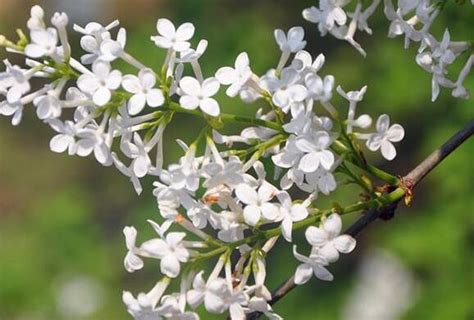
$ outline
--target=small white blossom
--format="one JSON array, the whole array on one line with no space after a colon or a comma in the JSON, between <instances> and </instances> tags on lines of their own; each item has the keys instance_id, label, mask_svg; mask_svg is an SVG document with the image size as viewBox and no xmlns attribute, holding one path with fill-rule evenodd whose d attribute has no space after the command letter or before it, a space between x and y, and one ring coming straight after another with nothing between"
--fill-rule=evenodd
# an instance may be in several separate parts
<instances>
[{"instance_id":1,"label":"small white blossom","mask_svg":"<svg viewBox=\"0 0 474 320\"><path fill-rule=\"evenodd\" d=\"M126 245L128 251L126 256L124 259L124 263L125 269L129 272L133 272L142 269L144 265L143 260L137 255L134 253L138 250L135 245L137 234L137 230L133 227L125 227L123 231L125 237Z\"/></svg>"},{"instance_id":2,"label":"small white blossom","mask_svg":"<svg viewBox=\"0 0 474 320\"><path fill-rule=\"evenodd\" d=\"M161 238L152 239L145 242L139 248L147 255L154 258L160 259L160 268L162 273L172 278L174 278L178 276L181 270L180 263L184 263L188 261L190 254L182 242L186 234L183 232L169 232L166 236L160 235Z\"/></svg>"},{"instance_id":3,"label":"small white blossom","mask_svg":"<svg viewBox=\"0 0 474 320\"><path fill-rule=\"evenodd\" d=\"M111 70L111 67L109 63L104 61L98 60L92 65L93 74L82 74L77 81L78 87L83 91L92 95L92 98L95 104L102 106L109 102L112 96L111 90L115 90L120 86L122 78L121 72L117 70Z\"/></svg>"},{"instance_id":4,"label":"small white blossom","mask_svg":"<svg viewBox=\"0 0 474 320\"><path fill-rule=\"evenodd\" d=\"M191 23L185 23L180 26L176 29L173 23L167 19L158 19L156 27L159 34L160 35L151 37L157 46L162 48L169 49L173 49L174 51L181 52L187 50L190 46L189 40L193 37L195 29Z\"/></svg>"},{"instance_id":5,"label":"small white blossom","mask_svg":"<svg viewBox=\"0 0 474 320\"><path fill-rule=\"evenodd\" d=\"M217 79L212 77L207 79L200 83L194 78L188 76L181 79L179 83L180 89L182 90L183 94L180 99L180 103L183 108L193 110L199 107L202 111L211 116L217 117L220 112L219 103L214 99L212 97L218 92L220 85Z\"/></svg>"},{"instance_id":6,"label":"small white blossom","mask_svg":"<svg viewBox=\"0 0 474 320\"><path fill-rule=\"evenodd\" d=\"M332 214L323 221L320 227L311 226L307 228L305 235L308 242L314 247L318 249L318 254L328 262L333 262L337 261L339 257L339 253L349 253L356 247L356 240L348 235L340 235L342 227L342 222L340 216L337 214Z\"/></svg>"},{"instance_id":7,"label":"small white blossom","mask_svg":"<svg viewBox=\"0 0 474 320\"><path fill-rule=\"evenodd\" d=\"M334 0L321 0L319 8L313 7L308 8L303 11L303 17L308 21L313 23L318 24L318 28L320 32L323 36L334 28L336 24L340 26L345 25L347 20L347 16L345 12L341 7L346 3L346 1Z\"/></svg>"},{"instance_id":8,"label":"small white blossom","mask_svg":"<svg viewBox=\"0 0 474 320\"><path fill-rule=\"evenodd\" d=\"M125 75L122 80L122 85L125 90L133 94L133 95L128 102L128 110L130 115L136 115L142 111L146 104L152 107L156 107L161 106L164 102L164 97L162 92L160 89L154 88L156 81L155 75L153 71L149 69L141 69L138 76L130 75Z\"/></svg>"},{"instance_id":9,"label":"small white blossom","mask_svg":"<svg viewBox=\"0 0 474 320\"><path fill-rule=\"evenodd\" d=\"M404 136L404 130L402 126L398 124L394 124L390 127L390 119L388 115L384 114L379 117L377 121L376 126L377 132L370 135L366 143L367 147L372 151L376 151L380 148L384 158L388 160L393 160L396 155L396 150L392 143L393 142L398 142L402 140Z\"/></svg>"},{"instance_id":10,"label":"small white blossom","mask_svg":"<svg viewBox=\"0 0 474 320\"><path fill-rule=\"evenodd\" d=\"M234 68L230 67L223 67L218 70L216 74L216 77L219 82L224 85L230 85L226 91L226 94L231 97L235 97L249 80L252 76L252 72L249 65L249 60L248 56L246 52L243 52L237 56L235 63Z\"/></svg>"},{"instance_id":11,"label":"small white blossom","mask_svg":"<svg viewBox=\"0 0 474 320\"><path fill-rule=\"evenodd\" d=\"M25 54L32 58L39 58L44 56L48 56L53 57L56 53L58 37L56 29L52 28L46 29L33 29L30 34L32 42L25 47Z\"/></svg>"},{"instance_id":12,"label":"small white blossom","mask_svg":"<svg viewBox=\"0 0 474 320\"><path fill-rule=\"evenodd\" d=\"M292 242L292 227L294 222L300 221L306 218L309 214L307 209L305 205L301 204L293 204L291 198L287 192L283 191L283 192L278 193L278 198L281 203L280 211L282 220L281 227L283 236L288 242Z\"/></svg>"},{"instance_id":13,"label":"small white blossom","mask_svg":"<svg viewBox=\"0 0 474 320\"><path fill-rule=\"evenodd\" d=\"M303 262L297 268L295 274L295 284L300 285L306 283L313 275L319 279L326 281L332 281L334 278L332 274L325 268L328 264L328 263L324 258L320 256L317 248L313 248L309 256L307 257L300 254L296 251L296 245L293 248L293 253L295 257L298 261Z\"/></svg>"},{"instance_id":14,"label":"small white blossom","mask_svg":"<svg viewBox=\"0 0 474 320\"><path fill-rule=\"evenodd\" d=\"M254 227L259 221L262 216L269 221L274 221L279 215L279 209L275 204L270 202L276 194L276 189L268 183L265 183L259 187L257 191L245 183L237 186L236 190L235 190L237 198L246 205L243 212L244 218L246 223Z\"/></svg>"},{"instance_id":15,"label":"small white blossom","mask_svg":"<svg viewBox=\"0 0 474 320\"><path fill-rule=\"evenodd\" d=\"M301 50L306 46L306 42L304 39L304 29L301 27L292 27L286 35L283 30L279 29L275 30L274 34L276 41L279 46L281 51L284 52L295 53Z\"/></svg>"}]
</instances>

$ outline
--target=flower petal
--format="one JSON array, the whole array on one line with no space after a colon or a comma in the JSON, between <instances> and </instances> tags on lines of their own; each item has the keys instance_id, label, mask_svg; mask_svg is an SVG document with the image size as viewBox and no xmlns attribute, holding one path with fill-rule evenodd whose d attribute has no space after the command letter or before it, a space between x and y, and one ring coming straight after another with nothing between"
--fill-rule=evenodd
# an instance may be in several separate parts
<instances>
[{"instance_id":1,"label":"flower petal","mask_svg":"<svg viewBox=\"0 0 474 320\"><path fill-rule=\"evenodd\" d=\"M308 264L302 264L297 267L297 269L295 273L295 284L300 285L306 283L311 277L313 273L313 268Z\"/></svg>"},{"instance_id":2,"label":"flower petal","mask_svg":"<svg viewBox=\"0 0 474 320\"><path fill-rule=\"evenodd\" d=\"M349 235L341 235L334 239L333 242L334 245L337 250L342 253L349 253L354 250L354 249L356 245L356 240L352 237Z\"/></svg>"}]
</instances>

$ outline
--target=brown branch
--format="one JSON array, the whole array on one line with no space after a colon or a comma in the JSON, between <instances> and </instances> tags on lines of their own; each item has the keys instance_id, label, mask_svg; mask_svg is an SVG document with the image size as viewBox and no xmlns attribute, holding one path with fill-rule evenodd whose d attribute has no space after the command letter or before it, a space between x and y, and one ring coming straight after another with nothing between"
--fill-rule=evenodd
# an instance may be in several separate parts
<instances>
[{"instance_id":1,"label":"brown branch","mask_svg":"<svg viewBox=\"0 0 474 320\"><path fill-rule=\"evenodd\" d=\"M427 174L437 166L450 154L474 134L474 119L459 131L440 147L434 151L424 160L400 180L405 182L409 186L410 190L416 186ZM381 208L375 208L369 209L366 213L347 229L344 233L356 236L372 222L376 220L382 215L387 215L392 216L397 207L398 201ZM296 287L294 280L294 276L291 276L272 293L272 298L269 302L270 306L274 304ZM248 320L258 319L262 314L257 311L246 316Z\"/></svg>"}]
</instances>

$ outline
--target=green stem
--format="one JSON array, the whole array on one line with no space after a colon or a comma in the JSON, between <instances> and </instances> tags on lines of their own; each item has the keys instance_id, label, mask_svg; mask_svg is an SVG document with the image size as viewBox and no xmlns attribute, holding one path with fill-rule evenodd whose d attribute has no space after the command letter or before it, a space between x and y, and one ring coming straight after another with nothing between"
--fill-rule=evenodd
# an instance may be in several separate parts
<instances>
[{"instance_id":1,"label":"green stem","mask_svg":"<svg viewBox=\"0 0 474 320\"><path fill-rule=\"evenodd\" d=\"M283 132L282 126L277 123L260 119L251 118L247 117L239 116L231 114L221 113L219 116L220 119L225 122L233 122L249 124L258 126L262 126L276 131ZM160 107L161 110L172 110L179 113L183 113L188 114L199 117L204 118L203 114L197 110L190 110L182 108L178 103L174 102L170 102L167 106Z\"/></svg>"}]
</instances>

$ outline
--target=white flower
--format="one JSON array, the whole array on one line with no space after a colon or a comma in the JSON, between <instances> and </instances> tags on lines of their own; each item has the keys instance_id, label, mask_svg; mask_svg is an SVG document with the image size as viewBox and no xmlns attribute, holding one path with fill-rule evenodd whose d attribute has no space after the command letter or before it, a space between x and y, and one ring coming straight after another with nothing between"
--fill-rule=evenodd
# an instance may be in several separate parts
<instances>
[{"instance_id":1,"label":"white flower","mask_svg":"<svg viewBox=\"0 0 474 320\"><path fill-rule=\"evenodd\" d=\"M292 63L292 67L296 69L298 72L307 73L312 73L316 74L321 69L325 62L325 57L323 54L319 54L314 61L313 61L310 53L304 50L300 50L302 51L297 52L294 59Z\"/></svg>"},{"instance_id":2,"label":"white flower","mask_svg":"<svg viewBox=\"0 0 474 320\"><path fill-rule=\"evenodd\" d=\"M275 313L274 312L269 303L263 298L254 296L249 300L248 307L250 310L260 312L264 314L268 319L273 320L283 320L283 318Z\"/></svg>"},{"instance_id":3,"label":"white flower","mask_svg":"<svg viewBox=\"0 0 474 320\"><path fill-rule=\"evenodd\" d=\"M49 90L46 95L40 96L34 99L33 103L36 107L36 111L38 118L43 120L56 118L60 116L62 111L62 101L58 97L58 93L54 90Z\"/></svg>"},{"instance_id":4,"label":"white flower","mask_svg":"<svg viewBox=\"0 0 474 320\"><path fill-rule=\"evenodd\" d=\"M93 63L92 70L93 74L82 74L77 81L78 87L84 92L91 94L95 105L102 106L110 101L112 95L111 90L117 89L120 85L122 77L120 71L116 70L111 71L111 67L109 63L104 61L99 60Z\"/></svg>"},{"instance_id":5,"label":"white flower","mask_svg":"<svg viewBox=\"0 0 474 320\"><path fill-rule=\"evenodd\" d=\"M110 148L105 141L106 137L100 129L91 127L78 132L77 136L79 140L76 145L76 154L82 157L85 157L89 155L93 152L96 159L100 163L106 166L111 165L112 163Z\"/></svg>"},{"instance_id":6,"label":"white flower","mask_svg":"<svg viewBox=\"0 0 474 320\"><path fill-rule=\"evenodd\" d=\"M201 56L203 55L206 50L208 45L208 41L203 39L202 41L201 39L196 48L196 49L189 48L186 50L180 52L180 58L178 61L181 63L192 63L198 61Z\"/></svg>"},{"instance_id":7,"label":"white flower","mask_svg":"<svg viewBox=\"0 0 474 320\"><path fill-rule=\"evenodd\" d=\"M127 291L123 291L122 299L127 308L128 312L132 315L135 320L143 320L162 319L163 314L162 314L161 310L155 308L150 298L145 294L141 292L138 296L136 300L131 293Z\"/></svg>"},{"instance_id":8,"label":"white flower","mask_svg":"<svg viewBox=\"0 0 474 320\"><path fill-rule=\"evenodd\" d=\"M125 227L123 230L124 237L125 235L126 246L128 250L126 257L124 259L124 263L125 269L129 272L133 272L142 269L144 265L143 260L134 253L138 250L135 245L137 234L137 230L133 227Z\"/></svg>"},{"instance_id":9,"label":"white flower","mask_svg":"<svg viewBox=\"0 0 474 320\"><path fill-rule=\"evenodd\" d=\"M132 159L131 168L134 174L139 178L144 177L152 167L151 159L150 158L146 146L138 133L134 133L133 137L134 139L134 144L124 139L121 142L121 149L125 155Z\"/></svg>"},{"instance_id":10,"label":"white flower","mask_svg":"<svg viewBox=\"0 0 474 320\"><path fill-rule=\"evenodd\" d=\"M296 244L293 248L293 253L296 259L303 263L297 267L294 278L295 284L300 285L306 283L310 279L313 274L319 279L326 281L333 281L333 275L324 267L328 265L328 262L318 254L318 248L312 248L309 258L300 254L296 250Z\"/></svg>"},{"instance_id":11,"label":"white flower","mask_svg":"<svg viewBox=\"0 0 474 320\"><path fill-rule=\"evenodd\" d=\"M402 140L404 136L404 130L402 126L398 124L394 124L390 127L390 119L388 115L384 114L378 118L376 125L377 132L370 135L366 143L367 147L372 151L376 151L380 148L384 158L388 160L393 160L396 155L396 150L392 143L393 142L398 142Z\"/></svg>"},{"instance_id":12,"label":"white flower","mask_svg":"<svg viewBox=\"0 0 474 320\"><path fill-rule=\"evenodd\" d=\"M206 310L211 313L220 314L228 310L230 313L231 319L236 320L240 320L245 318L244 312L241 305L248 303L248 296L240 290L238 289L233 290L229 288L228 284L224 278L209 279L207 285L202 278L202 271L195 276L193 283L193 289L187 292L187 300L191 307L195 308L203 302Z\"/></svg>"},{"instance_id":13,"label":"white flower","mask_svg":"<svg viewBox=\"0 0 474 320\"><path fill-rule=\"evenodd\" d=\"M58 37L56 29L52 28L46 29L35 29L31 30L30 34L32 42L25 47L25 54L32 58L39 58L45 56L52 56L56 53Z\"/></svg>"},{"instance_id":14,"label":"white flower","mask_svg":"<svg viewBox=\"0 0 474 320\"><path fill-rule=\"evenodd\" d=\"M285 110L289 108L291 103L296 102L300 102L304 100L307 96L307 89L303 85L299 84L300 77L297 71L291 68L286 68L282 70L280 79L275 79L276 81L272 84L274 87L274 92L272 100L275 105Z\"/></svg>"},{"instance_id":15,"label":"white flower","mask_svg":"<svg viewBox=\"0 0 474 320\"><path fill-rule=\"evenodd\" d=\"M31 72L26 72L18 66L12 64L5 58L4 63L6 67L6 71L0 73L0 93L4 94L6 93L8 103L14 103L19 101L25 93L29 92L31 88L29 81L30 80Z\"/></svg>"},{"instance_id":16,"label":"white flower","mask_svg":"<svg viewBox=\"0 0 474 320\"><path fill-rule=\"evenodd\" d=\"M308 73L305 78L305 82L308 93L308 98L319 101L325 102L329 101L332 97L332 91L334 86L335 78L331 75L324 76L324 80L319 76L313 73Z\"/></svg>"},{"instance_id":17,"label":"white flower","mask_svg":"<svg viewBox=\"0 0 474 320\"><path fill-rule=\"evenodd\" d=\"M160 89L154 88L156 81L155 75L153 71L149 69L141 69L138 76L130 75L125 75L122 80L122 86L127 91L134 94L128 102L128 110L130 115L136 115L142 111L146 104L152 107L156 107L161 106L164 102L164 97L162 92Z\"/></svg>"},{"instance_id":18,"label":"white flower","mask_svg":"<svg viewBox=\"0 0 474 320\"><path fill-rule=\"evenodd\" d=\"M252 72L249 65L249 60L248 56L246 52L241 52L237 57L235 61L234 68L230 67L223 67L218 70L216 74L216 77L219 82L224 85L230 85L226 91L226 94L231 97L235 97L251 77L252 76Z\"/></svg>"},{"instance_id":19,"label":"white flower","mask_svg":"<svg viewBox=\"0 0 474 320\"><path fill-rule=\"evenodd\" d=\"M450 48L451 43L450 40L450 35L448 29L446 29L443 36L441 43L433 50L432 57L439 60L441 64L442 65L449 64L453 63L455 59L455 55L451 49Z\"/></svg>"},{"instance_id":20,"label":"white flower","mask_svg":"<svg viewBox=\"0 0 474 320\"><path fill-rule=\"evenodd\" d=\"M145 254L151 257L156 258L161 260L160 265L161 272L169 277L174 278L178 276L181 270L180 263L184 263L188 261L190 254L182 242L184 237L187 235L183 232L169 232L165 238L163 234L159 236L163 238L152 239L145 242L141 245L140 249Z\"/></svg>"},{"instance_id":21,"label":"white flower","mask_svg":"<svg viewBox=\"0 0 474 320\"><path fill-rule=\"evenodd\" d=\"M326 195L335 190L337 186L336 181L331 171L326 170L322 168L319 168L315 171L310 173L306 173L305 176L308 185L312 187L311 192L319 191Z\"/></svg>"},{"instance_id":22,"label":"white flower","mask_svg":"<svg viewBox=\"0 0 474 320\"><path fill-rule=\"evenodd\" d=\"M219 115L220 111L219 105L217 101L211 97L215 95L218 92L220 85L217 79L213 77L206 79L200 85L199 81L192 77L187 77L180 79L179 86L183 93L179 101L182 107L189 110L193 110L198 107L205 113L215 117Z\"/></svg>"},{"instance_id":23,"label":"white flower","mask_svg":"<svg viewBox=\"0 0 474 320\"><path fill-rule=\"evenodd\" d=\"M19 124L22 118L23 110L23 105L20 100L14 103L8 103L7 101L3 101L1 102L0 103L0 115L8 116L12 116L11 123L15 126Z\"/></svg>"},{"instance_id":24,"label":"white flower","mask_svg":"<svg viewBox=\"0 0 474 320\"><path fill-rule=\"evenodd\" d=\"M157 46L162 48L169 49L179 52L186 50L191 46L188 40L190 40L194 34L195 29L192 23L185 23L180 26L176 29L173 23L167 19L159 19L156 26L159 34L160 35L151 37Z\"/></svg>"},{"instance_id":25,"label":"white flower","mask_svg":"<svg viewBox=\"0 0 474 320\"><path fill-rule=\"evenodd\" d=\"M326 170L330 170L335 160L334 154L328 150L329 147L332 143L332 139L326 131L316 131L303 136L298 137L296 140L296 147L305 154L301 159L299 163L299 168L306 173L315 172L320 166Z\"/></svg>"},{"instance_id":26,"label":"white flower","mask_svg":"<svg viewBox=\"0 0 474 320\"><path fill-rule=\"evenodd\" d=\"M304 219L308 216L308 211L306 207L302 204L293 204L291 198L287 192L283 191L278 194L278 198L281 203L280 211L282 220L281 227L283 236L288 242L292 242L292 227L294 222L300 221Z\"/></svg>"},{"instance_id":27,"label":"white flower","mask_svg":"<svg viewBox=\"0 0 474 320\"><path fill-rule=\"evenodd\" d=\"M81 62L84 64L91 64L101 57L104 54L101 50L101 44L105 41L111 39L111 35L109 31L110 30L115 27L120 23L116 20L111 23L105 27L98 23L94 22L89 23L83 28L77 25L74 25L74 30L85 35L81 37L80 45L82 49L89 52L81 57ZM125 36L125 30L119 32L117 36L117 40L120 44L124 44Z\"/></svg>"},{"instance_id":28,"label":"white flower","mask_svg":"<svg viewBox=\"0 0 474 320\"><path fill-rule=\"evenodd\" d=\"M304 41L304 31L302 27L293 27L289 30L287 35L285 35L284 31L280 29L275 30L274 34L276 41L280 48L281 52L295 53L303 49L306 45L306 41Z\"/></svg>"},{"instance_id":29,"label":"white flower","mask_svg":"<svg viewBox=\"0 0 474 320\"><path fill-rule=\"evenodd\" d=\"M279 211L277 206L270 202L275 195L277 190L274 187L268 183L264 183L258 188L258 192L247 184L243 183L243 184L238 185L235 191L238 199L246 205L243 211L244 218L246 223L254 227L260 220L261 216L270 221L274 221L279 215Z\"/></svg>"},{"instance_id":30,"label":"white flower","mask_svg":"<svg viewBox=\"0 0 474 320\"><path fill-rule=\"evenodd\" d=\"M50 148L53 152L60 153L64 152L68 150L69 155L73 155L75 152L75 138L76 130L73 121L67 121L63 122L58 119L52 119L47 122L58 134L53 137L50 141Z\"/></svg>"},{"instance_id":31,"label":"white flower","mask_svg":"<svg viewBox=\"0 0 474 320\"><path fill-rule=\"evenodd\" d=\"M132 183L137 194L140 195L143 190L140 181L137 176L136 176L132 167L132 166L128 167L119 160L118 156L114 153L112 151L111 155L113 162L115 166L121 173L130 178L130 180Z\"/></svg>"},{"instance_id":32,"label":"white flower","mask_svg":"<svg viewBox=\"0 0 474 320\"><path fill-rule=\"evenodd\" d=\"M99 59L106 61L111 62L118 58L123 56L126 43L126 31L124 28L120 28L117 34L117 39L115 40L108 38L103 39L100 43L99 52Z\"/></svg>"},{"instance_id":33,"label":"white flower","mask_svg":"<svg viewBox=\"0 0 474 320\"><path fill-rule=\"evenodd\" d=\"M342 224L341 217L337 214L332 214L323 221L320 227L311 226L306 229L305 235L308 242L314 247L318 249L318 254L329 262L334 262L338 260L339 256L339 252L344 253L349 253L356 247L356 240L349 235L340 235Z\"/></svg>"},{"instance_id":34,"label":"white flower","mask_svg":"<svg viewBox=\"0 0 474 320\"><path fill-rule=\"evenodd\" d=\"M214 162L204 165L203 169L206 175L206 180L202 185L208 189L212 189L216 187L225 185L230 187L234 187L243 182L242 163L238 157L230 157L229 160L224 163L220 163Z\"/></svg>"},{"instance_id":35,"label":"white flower","mask_svg":"<svg viewBox=\"0 0 474 320\"><path fill-rule=\"evenodd\" d=\"M303 11L303 16L307 21L318 24L318 28L323 37L327 32L332 30L336 24L341 26L346 24L347 16L343 9L340 6L342 1L332 0L320 0L320 8L312 7L308 8Z\"/></svg>"}]
</instances>

